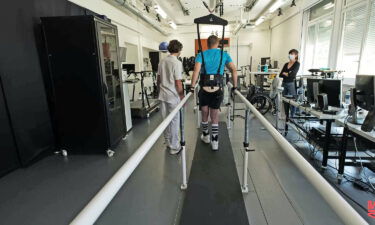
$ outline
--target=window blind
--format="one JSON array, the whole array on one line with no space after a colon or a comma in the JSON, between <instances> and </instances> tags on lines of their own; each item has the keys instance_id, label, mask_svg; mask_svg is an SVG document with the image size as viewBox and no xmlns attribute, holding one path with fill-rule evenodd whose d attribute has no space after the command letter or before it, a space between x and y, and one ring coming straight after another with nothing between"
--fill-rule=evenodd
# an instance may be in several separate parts
<instances>
[{"instance_id":1,"label":"window blind","mask_svg":"<svg viewBox=\"0 0 375 225\"><path fill-rule=\"evenodd\" d=\"M371 12L369 22L368 32L366 38L362 55L360 69L360 74L368 74L375 75L375 69L373 64L375 63L375 0L373 0L371 4Z\"/></svg>"},{"instance_id":2,"label":"window blind","mask_svg":"<svg viewBox=\"0 0 375 225\"><path fill-rule=\"evenodd\" d=\"M308 33L305 51L304 66L304 73L306 73L307 75L309 68L310 70L313 66L315 45L316 39L315 25L313 25L308 27Z\"/></svg>"},{"instance_id":3,"label":"window blind","mask_svg":"<svg viewBox=\"0 0 375 225\"><path fill-rule=\"evenodd\" d=\"M324 21L323 21L316 25L318 29L317 30L317 40L315 54L314 63L314 67L317 68L324 68L328 67L329 55L330 44L331 40L332 28L332 19L328 19Z\"/></svg>"},{"instance_id":4,"label":"window blind","mask_svg":"<svg viewBox=\"0 0 375 225\"><path fill-rule=\"evenodd\" d=\"M350 8L345 12L344 17L343 35L342 40L341 55L341 59L339 65L340 69L345 71L343 75L346 78L354 78L358 72L360 56L362 41L366 26L366 20L367 12L366 5L361 5Z\"/></svg>"}]
</instances>

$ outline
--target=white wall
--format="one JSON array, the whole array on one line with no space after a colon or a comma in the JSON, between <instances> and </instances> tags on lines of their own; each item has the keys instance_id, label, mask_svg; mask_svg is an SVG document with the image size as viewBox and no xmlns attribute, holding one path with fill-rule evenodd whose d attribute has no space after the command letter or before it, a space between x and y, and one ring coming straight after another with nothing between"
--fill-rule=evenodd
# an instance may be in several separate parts
<instances>
[{"instance_id":1,"label":"white wall","mask_svg":"<svg viewBox=\"0 0 375 225\"><path fill-rule=\"evenodd\" d=\"M115 7L107 2L103 0L68 0L80 6L88 9L96 13L104 15L111 19L112 23L116 25L118 29L119 41L119 46L126 47L126 42L137 46L138 58L136 65L136 69L138 70L142 69L143 65L143 52L142 50L143 46L154 50L158 50L159 43L166 40L168 38L162 34L154 29L149 25L139 19L134 15L125 11L119 9Z\"/></svg>"},{"instance_id":2,"label":"white wall","mask_svg":"<svg viewBox=\"0 0 375 225\"><path fill-rule=\"evenodd\" d=\"M276 17L271 21L271 58L272 62L276 60L279 62L279 67L282 67L284 63L288 61L288 54L289 50L293 49L297 49L300 53L300 60L301 58L301 51L302 29L302 16L303 14L300 5L300 4L296 7L290 8L284 12L284 16Z\"/></svg>"},{"instance_id":3,"label":"white wall","mask_svg":"<svg viewBox=\"0 0 375 225\"><path fill-rule=\"evenodd\" d=\"M135 64L136 69L137 68L139 67L138 50L138 46L130 43L126 43L127 50L126 55L126 63L129 64Z\"/></svg>"},{"instance_id":4,"label":"white wall","mask_svg":"<svg viewBox=\"0 0 375 225\"><path fill-rule=\"evenodd\" d=\"M238 35L238 43L239 47L238 56L239 54L238 61L238 68L242 67L240 66L250 65L250 59L252 56L252 71L256 70L261 58L270 56L270 32L268 28L268 24L265 24L261 29L241 30ZM237 37L233 37L231 44L231 54L232 58L237 66Z\"/></svg>"}]
</instances>

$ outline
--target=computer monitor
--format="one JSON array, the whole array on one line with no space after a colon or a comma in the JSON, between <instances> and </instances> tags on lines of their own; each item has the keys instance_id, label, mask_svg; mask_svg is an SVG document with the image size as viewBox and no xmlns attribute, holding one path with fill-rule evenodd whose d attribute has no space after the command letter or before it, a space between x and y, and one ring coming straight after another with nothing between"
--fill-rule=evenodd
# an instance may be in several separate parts
<instances>
[{"instance_id":1,"label":"computer monitor","mask_svg":"<svg viewBox=\"0 0 375 225\"><path fill-rule=\"evenodd\" d=\"M317 94L314 91L314 83L318 83L319 85L319 81L322 79L318 79L308 78L307 80L306 93L307 101L311 103L313 103L317 101L317 96L318 92Z\"/></svg>"},{"instance_id":2,"label":"computer monitor","mask_svg":"<svg viewBox=\"0 0 375 225\"><path fill-rule=\"evenodd\" d=\"M135 72L135 64L122 64L122 70L126 70L128 73L133 72Z\"/></svg>"},{"instance_id":3,"label":"computer monitor","mask_svg":"<svg viewBox=\"0 0 375 225\"><path fill-rule=\"evenodd\" d=\"M374 94L375 90L375 76L373 75L357 75L356 78L356 82L355 86L356 88L355 105L368 111L370 111L374 108L375 100Z\"/></svg>"},{"instance_id":4,"label":"computer monitor","mask_svg":"<svg viewBox=\"0 0 375 225\"><path fill-rule=\"evenodd\" d=\"M334 107L340 108L342 104L342 80L338 79L323 79L319 81L319 92L327 94L328 98L328 105Z\"/></svg>"},{"instance_id":5,"label":"computer monitor","mask_svg":"<svg viewBox=\"0 0 375 225\"><path fill-rule=\"evenodd\" d=\"M261 65L265 65L267 63L269 65L271 61L271 58L269 57L264 57L262 58L261 59Z\"/></svg>"},{"instance_id":6,"label":"computer monitor","mask_svg":"<svg viewBox=\"0 0 375 225\"><path fill-rule=\"evenodd\" d=\"M360 129L366 132L370 132L374 129L375 125L375 76L373 75L357 75L356 80L356 94L355 105L356 105L368 111L369 111Z\"/></svg>"}]
</instances>

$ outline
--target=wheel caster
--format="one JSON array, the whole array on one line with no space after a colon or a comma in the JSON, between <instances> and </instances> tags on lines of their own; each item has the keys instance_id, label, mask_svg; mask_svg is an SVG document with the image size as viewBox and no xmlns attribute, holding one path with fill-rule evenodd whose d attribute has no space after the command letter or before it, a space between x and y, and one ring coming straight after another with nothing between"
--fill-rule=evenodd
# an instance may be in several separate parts
<instances>
[{"instance_id":1,"label":"wheel caster","mask_svg":"<svg viewBox=\"0 0 375 225\"><path fill-rule=\"evenodd\" d=\"M68 155L68 154L67 150L62 150L61 152L62 156L67 157Z\"/></svg>"},{"instance_id":2,"label":"wheel caster","mask_svg":"<svg viewBox=\"0 0 375 225\"><path fill-rule=\"evenodd\" d=\"M243 186L241 187L242 193L248 193L249 191L247 186L245 187Z\"/></svg>"},{"instance_id":3,"label":"wheel caster","mask_svg":"<svg viewBox=\"0 0 375 225\"><path fill-rule=\"evenodd\" d=\"M107 152L106 152L108 157L113 157L115 153L115 152L111 150L107 150Z\"/></svg>"},{"instance_id":4,"label":"wheel caster","mask_svg":"<svg viewBox=\"0 0 375 225\"><path fill-rule=\"evenodd\" d=\"M181 190L186 190L187 188L187 184L182 184L180 187Z\"/></svg>"},{"instance_id":5,"label":"wheel caster","mask_svg":"<svg viewBox=\"0 0 375 225\"><path fill-rule=\"evenodd\" d=\"M149 118L150 116L149 112L148 114L147 112L146 117Z\"/></svg>"}]
</instances>

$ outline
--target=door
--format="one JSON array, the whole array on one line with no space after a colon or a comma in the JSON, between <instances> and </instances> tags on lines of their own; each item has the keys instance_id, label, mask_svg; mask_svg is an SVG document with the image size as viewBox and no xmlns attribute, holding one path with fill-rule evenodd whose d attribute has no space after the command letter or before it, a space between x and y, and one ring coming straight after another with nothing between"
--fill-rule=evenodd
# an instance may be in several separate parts
<instances>
[{"instance_id":1,"label":"door","mask_svg":"<svg viewBox=\"0 0 375 225\"><path fill-rule=\"evenodd\" d=\"M103 84L108 118L107 119L111 146L113 146L120 141L125 134L126 133L124 116L123 95L121 85L122 85L121 70L119 62L119 58L117 29L113 27L98 21L97 23L97 31L99 46Z\"/></svg>"},{"instance_id":2,"label":"door","mask_svg":"<svg viewBox=\"0 0 375 225\"><path fill-rule=\"evenodd\" d=\"M9 125L11 124L9 119L8 112L5 99L2 85L0 79L0 176L1 176L13 169L17 168L20 164L18 159L18 155L11 126Z\"/></svg>"}]
</instances>

